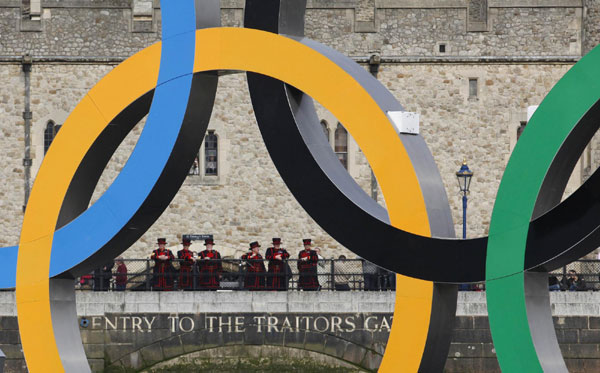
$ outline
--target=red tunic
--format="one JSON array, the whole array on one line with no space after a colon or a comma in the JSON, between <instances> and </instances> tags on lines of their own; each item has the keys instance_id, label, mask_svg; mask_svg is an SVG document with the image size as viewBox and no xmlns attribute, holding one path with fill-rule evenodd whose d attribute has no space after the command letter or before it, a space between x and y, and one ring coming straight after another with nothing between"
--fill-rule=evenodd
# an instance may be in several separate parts
<instances>
[{"instance_id":1,"label":"red tunic","mask_svg":"<svg viewBox=\"0 0 600 373\"><path fill-rule=\"evenodd\" d=\"M156 290L172 290L173 286L173 269L171 261L175 258L170 250L163 250L157 249L152 252L151 259L155 261L153 271L154 275L153 282L153 288ZM165 260L157 259L161 255L165 255L169 258Z\"/></svg>"},{"instance_id":2,"label":"red tunic","mask_svg":"<svg viewBox=\"0 0 600 373\"><path fill-rule=\"evenodd\" d=\"M203 289L218 289L220 285L219 277L222 270L222 266L220 254L215 250L210 251L205 249L204 251L200 252L198 261L200 276L200 281L199 286ZM211 259L204 259L209 258Z\"/></svg>"},{"instance_id":3,"label":"red tunic","mask_svg":"<svg viewBox=\"0 0 600 373\"><path fill-rule=\"evenodd\" d=\"M264 289L265 285L265 281L264 274L266 272L265 267L262 256L259 254L254 254L253 252L242 255L242 260L246 261L247 264L245 277L244 280L244 288L251 290L259 290Z\"/></svg>"},{"instance_id":4,"label":"red tunic","mask_svg":"<svg viewBox=\"0 0 600 373\"><path fill-rule=\"evenodd\" d=\"M317 272L318 254L313 250L301 250L298 257L299 283L299 287L305 290L318 290L320 286L318 280Z\"/></svg>"},{"instance_id":5,"label":"red tunic","mask_svg":"<svg viewBox=\"0 0 600 373\"><path fill-rule=\"evenodd\" d=\"M287 266L286 260L290 257L289 253L283 248L276 249L271 247L267 249L266 255L266 259L269 260L269 264L267 280L267 289L272 290L287 290L288 279ZM275 259L276 255L281 255L281 259Z\"/></svg>"},{"instance_id":6,"label":"red tunic","mask_svg":"<svg viewBox=\"0 0 600 373\"><path fill-rule=\"evenodd\" d=\"M179 277L178 281L178 287L181 289L193 289L193 282L194 278L193 275L194 265L194 261L193 252L186 248L177 252L177 256L180 261Z\"/></svg>"},{"instance_id":7,"label":"red tunic","mask_svg":"<svg viewBox=\"0 0 600 373\"><path fill-rule=\"evenodd\" d=\"M115 277L115 283L118 285L123 285L123 286L127 284L127 268L125 264L121 263L117 268L116 274Z\"/></svg>"}]
</instances>

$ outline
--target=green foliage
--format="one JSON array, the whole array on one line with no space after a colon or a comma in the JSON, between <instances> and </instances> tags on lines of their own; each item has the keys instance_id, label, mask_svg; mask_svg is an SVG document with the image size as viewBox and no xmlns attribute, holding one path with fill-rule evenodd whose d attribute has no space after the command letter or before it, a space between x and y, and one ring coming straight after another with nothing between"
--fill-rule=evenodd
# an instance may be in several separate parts
<instances>
[{"instance_id":1,"label":"green foliage","mask_svg":"<svg viewBox=\"0 0 600 373\"><path fill-rule=\"evenodd\" d=\"M214 372L249 373L259 372L264 373L299 372L308 373L350 373L361 372L361 370L353 368L336 367L322 364L316 362L293 359L286 361L288 362L274 361L267 358L261 359L238 359L237 361L230 359L226 359L222 362L211 359L196 359L194 362L185 364L176 364L171 366L158 368L151 368L145 371L149 373L163 373Z\"/></svg>"}]
</instances>

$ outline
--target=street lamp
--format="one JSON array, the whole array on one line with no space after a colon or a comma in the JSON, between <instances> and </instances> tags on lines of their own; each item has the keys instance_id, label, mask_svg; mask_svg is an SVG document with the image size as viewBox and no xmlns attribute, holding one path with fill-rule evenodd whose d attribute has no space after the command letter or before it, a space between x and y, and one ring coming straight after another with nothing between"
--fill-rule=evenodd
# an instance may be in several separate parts
<instances>
[{"instance_id":1,"label":"street lamp","mask_svg":"<svg viewBox=\"0 0 600 373\"><path fill-rule=\"evenodd\" d=\"M463 239L466 239L466 223L467 217L466 213L467 209L467 195L469 191L472 175L473 177L473 172L469 169L465 159L460 169L456 174L460 190L463 195L462 202L463 200Z\"/></svg>"}]
</instances>

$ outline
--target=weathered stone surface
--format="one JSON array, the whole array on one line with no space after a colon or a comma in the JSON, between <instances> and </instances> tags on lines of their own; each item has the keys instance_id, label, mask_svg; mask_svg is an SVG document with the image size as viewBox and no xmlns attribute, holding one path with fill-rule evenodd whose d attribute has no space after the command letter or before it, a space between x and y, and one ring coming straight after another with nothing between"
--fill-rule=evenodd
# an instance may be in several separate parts
<instances>
[{"instance_id":1,"label":"weathered stone surface","mask_svg":"<svg viewBox=\"0 0 600 373\"><path fill-rule=\"evenodd\" d=\"M442 41L446 43L451 57L486 56L580 56L582 44L582 27L586 49L597 44L599 34L594 26L600 6L596 0L585 0L585 10L572 4L561 7L531 5L527 8L495 7L489 10L490 32L464 34L467 9L438 7L435 1L400 8L395 1L378 2L363 0L359 2L308 2L307 35L350 55L365 56L377 49L385 57L378 76L407 109L421 113L423 134L431 148L451 197L456 184L454 175L465 155L475 171L469 206L469 237L486 234L494 198L503 169L516 137L516 128L524 118L527 106L538 103L572 63L448 64L421 65L386 63L385 58L403 56L436 56L435 47ZM277 175L256 127L243 75L222 77L211 127L219 135L220 173L215 183L202 176L190 176L175 199L151 230L126 253L126 257L146 257L153 246L156 237L166 235L170 242L177 242L181 234L197 232L216 234L218 249L225 255L239 257L250 240L257 239L265 243L274 235L281 235L293 256L300 247L301 238L310 234L327 258L344 254L354 257L322 231L299 206ZM61 124L89 88L115 66L98 56L128 56L160 39L160 10L157 10L157 31L149 33L130 33L132 3L92 7L58 1L44 11L41 33L21 33L15 27L18 8L0 8L1 55L19 57L26 51L38 57L67 56L92 59L92 64L34 63L32 78L33 145L32 152L34 178L43 158L43 129L49 119ZM5 89L0 97L0 113L2 117L4 168L0 170L7 185L0 193L0 206L5 212L0 230L0 245L17 243L22 217L23 182L22 147L23 76L19 64L1 64L0 83ZM93 198L98 199L125 163L143 127L143 121L126 139L110 162ZM354 141L349 142L349 172L366 191L370 193L370 169ZM241 26L242 1L223 6L222 17L225 26ZM467 79L477 77L482 85L478 99L469 101ZM355 22L373 22L377 32L364 34L353 32ZM453 216L459 230L462 213L459 198L451 198ZM139 1L132 7L139 15L152 16L148 1ZM594 142L591 147L593 167L600 157ZM472 129L469 141L459 135L464 127ZM276 218L271 214L274 207L285 214ZM337 123L329 123L332 131Z\"/></svg>"},{"instance_id":2,"label":"weathered stone surface","mask_svg":"<svg viewBox=\"0 0 600 373\"><path fill-rule=\"evenodd\" d=\"M2 317L0 320L0 329L3 330L18 330L18 321L16 317Z\"/></svg>"},{"instance_id":3,"label":"weathered stone surface","mask_svg":"<svg viewBox=\"0 0 600 373\"><path fill-rule=\"evenodd\" d=\"M343 357L349 343L349 342L332 335L329 335L325 337L324 353L331 356L335 356L339 358Z\"/></svg>"},{"instance_id":4,"label":"weathered stone surface","mask_svg":"<svg viewBox=\"0 0 600 373\"><path fill-rule=\"evenodd\" d=\"M562 344L566 344L577 343L580 341L580 335L579 337L580 332L582 333L586 330L570 329L555 329L556 333L558 342Z\"/></svg>"},{"instance_id":5,"label":"weathered stone surface","mask_svg":"<svg viewBox=\"0 0 600 373\"><path fill-rule=\"evenodd\" d=\"M555 328L560 329L582 329L588 327L588 318L583 316L578 316L574 317L553 317Z\"/></svg>"},{"instance_id":6,"label":"weathered stone surface","mask_svg":"<svg viewBox=\"0 0 600 373\"><path fill-rule=\"evenodd\" d=\"M599 344L569 344L567 345L560 345L564 358L583 359L597 359L600 355Z\"/></svg>"},{"instance_id":7,"label":"weathered stone surface","mask_svg":"<svg viewBox=\"0 0 600 373\"><path fill-rule=\"evenodd\" d=\"M499 373L501 372L498 364L497 359L466 358L465 359L453 358L449 358L446 363L445 367L444 372L448 373L477 372L486 372Z\"/></svg>"},{"instance_id":8,"label":"weathered stone surface","mask_svg":"<svg viewBox=\"0 0 600 373\"><path fill-rule=\"evenodd\" d=\"M487 317L475 316L474 318L473 316L474 329L489 329L489 320Z\"/></svg>"},{"instance_id":9,"label":"weathered stone surface","mask_svg":"<svg viewBox=\"0 0 600 373\"><path fill-rule=\"evenodd\" d=\"M13 359L21 359L23 358L22 347L20 344L14 344L4 343L4 340L2 344L0 344L0 348L5 355L8 360Z\"/></svg>"},{"instance_id":10,"label":"weathered stone surface","mask_svg":"<svg viewBox=\"0 0 600 373\"><path fill-rule=\"evenodd\" d=\"M450 356L458 358L465 357L465 358L478 357L484 357L484 347L482 343L453 343L450 348L449 355Z\"/></svg>"},{"instance_id":11,"label":"weathered stone surface","mask_svg":"<svg viewBox=\"0 0 600 373\"><path fill-rule=\"evenodd\" d=\"M7 359L5 362L5 372L26 372L27 370L26 365L24 359L13 360Z\"/></svg>"},{"instance_id":12,"label":"weathered stone surface","mask_svg":"<svg viewBox=\"0 0 600 373\"><path fill-rule=\"evenodd\" d=\"M145 347L140 350L142 358L147 366L164 360L165 358L162 351L161 345L157 343Z\"/></svg>"},{"instance_id":13,"label":"weathered stone surface","mask_svg":"<svg viewBox=\"0 0 600 373\"><path fill-rule=\"evenodd\" d=\"M364 360L367 353L367 350L364 348L352 343L351 343L347 345L346 350L344 354L344 360L352 362L356 364L361 364Z\"/></svg>"},{"instance_id":14,"label":"weathered stone surface","mask_svg":"<svg viewBox=\"0 0 600 373\"><path fill-rule=\"evenodd\" d=\"M104 360L102 359L88 359L88 362L90 366L92 372L96 373L97 372L103 372L104 370Z\"/></svg>"},{"instance_id":15,"label":"weathered stone surface","mask_svg":"<svg viewBox=\"0 0 600 373\"><path fill-rule=\"evenodd\" d=\"M470 316L457 316L455 319L455 329L473 329L474 327L474 318Z\"/></svg>"},{"instance_id":16,"label":"weathered stone surface","mask_svg":"<svg viewBox=\"0 0 600 373\"><path fill-rule=\"evenodd\" d=\"M598 344L600 343L600 330L585 330L585 329L580 331L579 339L577 342L581 343ZM577 343L575 342L569 342L572 343Z\"/></svg>"},{"instance_id":17,"label":"weathered stone surface","mask_svg":"<svg viewBox=\"0 0 600 373\"><path fill-rule=\"evenodd\" d=\"M592 329L600 329L600 317L590 317L589 320L589 328Z\"/></svg>"},{"instance_id":18,"label":"weathered stone surface","mask_svg":"<svg viewBox=\"0 0 600 373\"><path fill-rule=\"evenodd\" d=\"M104 357L104 345L103 343L101 344L85 344L84 346L85 352L87 357L91 359L103 359Z\"/></svg>"},{"instance_id":19,"label":"weathered stone surface","mask_svg":"<svg viewBox=\"0 0 600 373\"><path fill-rule=\"evenodd\" d=\"M184 354L183 344L179 336L173 336L175 337L168 338L161 341L160 343L165 359L169 359L174 357L179 356Z\"/></svg>"},{"instance_id":20,"label":"weathered stone surface","mask_svg":"<svg viewBox=\"0 0 600 373\"><path fill-rule=\"evenodd\" d=\"M491 333L490 333L489 329L482 329L462 330L458 329L454 331L453 338L453 342L463 343L467 343L471 341L477 341L485 343L492 343Z\"/></svg>"},{"instance_id":21,"label":"weathered stone surface","mask_svg":"<svg viewBox=\"0 0 600 373\"><path fill-rule=\"evenodd\" d=\"M285 335L284 336L284 345L288 347L300 348L304 348L305 336L306 332L304 330L300 330L302 331L294 333L288 332L286 331Z\"/></svg>"}]
</instances>

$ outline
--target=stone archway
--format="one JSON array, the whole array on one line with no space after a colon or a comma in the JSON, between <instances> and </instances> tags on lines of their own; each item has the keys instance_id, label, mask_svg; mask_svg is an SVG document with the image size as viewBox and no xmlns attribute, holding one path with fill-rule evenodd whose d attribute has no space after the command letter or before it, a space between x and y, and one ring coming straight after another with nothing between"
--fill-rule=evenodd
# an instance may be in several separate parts
<instances>
[{"instance_id":1,"label":"stone archway","mask_svg":"<svg viewBox=\"0 0 600 373\"><path fill-rule=\"evenodd\" d=\"M370 371L340 359L318 352L291 347L273 346L232 345L197 351L183 355L161 362L141 371L143 373L166 372L171 370L196 371L200 369L225 371L224 368L235 367L246 372L259 371L291 371L292 368L312 372L366 372Z\"/></svg>"},{"instance_id":2,"label":"stone archway","mask_svg":"<svg viewBox=\"0 0 600 373\"><path fill-rule=\"evenodd\" d=\"M105 347L119 350L119 354L107 353L113 358L105 360L106 372L145 371L150 368L181 364L213 364L208 357L216 351L222 356L227 357L230 352L231 358L240 357L251 365L256 363L257 359L267 359L270 364L280 365L293 364L289 357L297 356L297 361L302 362L308 355L317 365L346 368L350 371L376 371L383 356L388 333L378 333L358 328L350 332L337 331L333 332L307 329L281 328L281 322L278 329L267 329L265 325L247 323L243 324L243 329L237 329L235 322L231 327L221 329L194 328L190 318L181 317L183 329L174 334L164 329L153 329L151 333L158 333L158 338L148 334L142 337L136 337L134 341L119 340L114 346ZM287 352L278 357L272 353L278 350ZM156 324L162 324L159 319Z\"/></svg>"}]
</instances>

